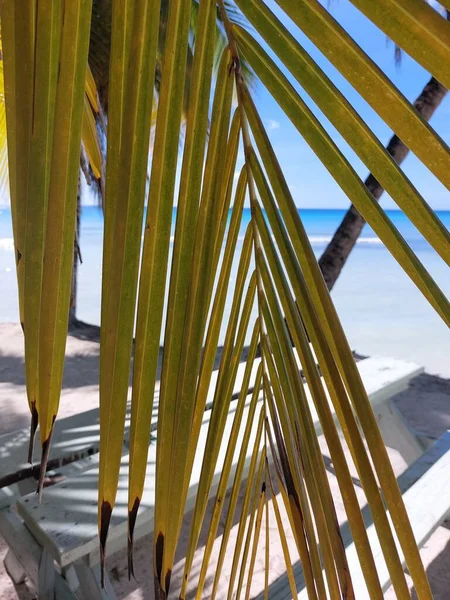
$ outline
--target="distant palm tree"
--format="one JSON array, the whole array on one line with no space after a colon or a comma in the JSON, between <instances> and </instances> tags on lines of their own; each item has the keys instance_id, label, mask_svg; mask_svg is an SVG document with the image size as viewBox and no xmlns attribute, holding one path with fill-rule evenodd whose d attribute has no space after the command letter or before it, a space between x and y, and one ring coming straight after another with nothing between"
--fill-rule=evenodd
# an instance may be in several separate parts
<instances>
[{"instance_id":1,"label":"distant palm tree","mask_svg":"<svg viewBox=\"0 0 450 600\"><path fill-rule=\"evenodd\" d=\"M333 288L346 262L358 239L366 222L352 203L335 233L319 259L319 265L329 290ZM429 121L447 94L448 89L432 76L415 101L414 106L425 121ZM397 164L401 164L409 153L409 148L397 135L393 135L386 148ZM384 191L384 189L373 174L369 174L365 181L365 185L375 199L379 201ZM399 58L399 48L396 46L396 57ZM450 20L450 12L446 11L447 20Z\"/></svg>"}]
</instances>

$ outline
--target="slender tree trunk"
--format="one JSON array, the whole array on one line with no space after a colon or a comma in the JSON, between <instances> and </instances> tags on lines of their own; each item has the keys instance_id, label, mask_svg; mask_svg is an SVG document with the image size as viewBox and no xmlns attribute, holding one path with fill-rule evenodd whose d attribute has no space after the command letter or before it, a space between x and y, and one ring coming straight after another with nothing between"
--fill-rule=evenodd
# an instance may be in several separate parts
<instances>
[{"instance_id":1,"label":"slender tree trunk","mask_svg":"<svg viewBox=\"0 0 450 600\"><path fill-rule=\"evenodd\" d=\"M78 266L80 259L80 249L79 244L80 228L81 206L81 183L80 174L78 180L77 194L76 217L76 223L74 243L73 254L73 266L72 273L71 290L69 314L69 330L77 326L78 321L76 317L77 293Z\"/></svg>"},{"instance_id":2,"label":"slender tree trunk","mask_svg":"<svg viewBox=\"0 0 450 600\"><path fill-rule=\"evenodd\" d=\"M332 289L365 224L365 220L352 204L319 260L319 265L329 290ZM441 103L447 92L445 87L432 77L414 103L415 107L427 122ZM397 164L401 164L409 152L409 148L394 134L386 148ZM384 190L374 176L370 174L364 183L375 199L379 200Z\"/></svg>"}]
</instances>

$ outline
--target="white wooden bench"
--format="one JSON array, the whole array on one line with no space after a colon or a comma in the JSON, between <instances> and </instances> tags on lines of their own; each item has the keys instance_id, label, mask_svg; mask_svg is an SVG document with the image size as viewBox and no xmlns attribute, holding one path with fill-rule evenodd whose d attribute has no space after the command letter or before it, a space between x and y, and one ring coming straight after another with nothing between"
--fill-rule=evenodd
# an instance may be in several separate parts
<instances>
[{"instance_id":1,"label":"white wooden bench","mask_svg":"<svg viewBox=\"0 0 450 600\"><path fill-rule=\"evenodd\" d=\"M411 379L423 372L422 368L413 363L396 359L372 357L359 362L358 366L373 407L377 413L385 438L393 431L397 440L400 429L402 431L401 442L402 448L395 446L409 464L423 449L417 447L415 439L404 426L390 400L396 394L406 389ZM99 429L99 410L96 408L79 414L56 420L49 458L49 470L58 470L65 465L95 454L99 451L100 434ZM0 436L0 489L19 484L22 495L31 490L30 485L34 486L32 479L38 472L38 464L31 465L26 461L29 441L29 429L26 428ZM129 440L129 423L130 407L128 406L125 428L124 443L124 454ZM233 394L238 394L243 373L244 365L240 365ZM39 436L35 436L34 459L40 457ZM217 371L212 374L211 389L215 386ZM154 420L156 417L158 391L155 399ZM314 420L318 423L317 416L314 411Z\"/></svg>"},{"instance_id":2,"label":"white wooden bench","mask_svg":"<svg viewBox=\"0 0 450 600\"><path fill-rule=\"evenodd\" d=\"M444 434L398 478L399 485L411 523L417 544L420 549L435 531L450 514L450 430ZM370 600L348 524L346 522L340 529L348 560L352 570L352 578L357 600ZM383 591L387 590L391 584L388 570L381 549L375 528L372 522L369 507L365 506L362 511L379 578ZM293 600L287 577L283 576L270 585L269 594L270 600ZM293 569L299 600L307 600L308 598L300 562L296 562ZM404 557L399 547L399 555L405 567ZM263 600L265 594L262 592L255 598Z\"/></svg>"},{"instance_id":3,"label":"white wooden bench","mask_svg":"<svg viewBox=\"0 0 450 600\"><path fill-rule=\"evenodd\" d=\"M57 419L55 423L48 463L48 471L61 473L62 467L72 464L75 471L79 472L88 462L82 460L98 453L100 444L100 425L99 408L90 410L64 418ZM28 427L9 433L0 435L0 488L3 492L0 496L0 507L10 503L14 497L34 491L39 470L39 463L29 464L27 458L30 432ZM128 450L131 407L128 403L125 423L123 455ZM156 424L159 390L156 390L152 421L152 427L156 431ZM239 393L243 370L241 364L233 391L234 398ZM40 444L38 432L36 432L33 459L38 460L40 456ZM212 401L213 393L219 371L214 371L211 378L211 393L208 397L208 402ZM66 474L71 469L64 469Z\"/></svg>"},{"instance_id":4,"label":"white wooden bench","mask_svg":"<svg viewBox=\"0 0 450 600\"><path fill-rule=\"evenodd\" d=\"M35 494L26 495L17 502L17 510L28 530L48 556L47 563L55 561L70 578L75 573L83 598L114 598L110 582L107 577L104 591L100 586L98 538L97 539L98 454L84 459L91 468L68 476L65 480L46 489L40 505ZM126 547L128 506L127 488L128 480L128 454L122 457L118 492L107 541L108 554ZM134 536L136 540L152 531L153 522L156 446L154 442L150 444L143 498L137 520ZM237 401L232 401L211 489L211 496L216 491L232 425ZM201 457L195 461L185 510L193 509L201 468ZM198 454L202 454L206 441L211 410L207 410L204 417L198 443ZM54 582L52 574L48 570L44 583L40 582L42 600L52 597ZM5 528L2 517L9 522L17 518L9 507L0 512L0 534ZM8 555L7 566L10 573L20 579L23 575L15 560ZM249 448L253 446L257 429L253 429L250 437ZM249 396L243 414L244 423L247 417L250 401ZM250 461L250 452L244 470L245 475ZM8 561L14 564L14 574L8 565ZM17 547L10 548L17 558ZM242 429L238 441L239 446L243 433ZM231 472L233 476L236 464L234 464Z\"/></svg>"},{"instance_id":5,"label":"white wooden bench","mask_svg":"<svg viewBox=\"0 0 450 600\"><path fill-rule=\"evenodd\" d=\"M58 473L68 478L46 489L40 506L34 493L19 499L16 506L21 519L8 505L0 513L0 531L10 548L5 566L16 580L27 574L40 591L40 598L46 599L46 594L60 578L65 581L54 568L54 560L72 588L79 586L84 598L115 598L109 580L104 591L100 590L99 581L97 523L98 454L93 453L98 447L98 413L89 410L89 420L83 424L82 415L60 420L56 442L64 452L70 447L90 454L59 469ZM392 429L387 414L394 410L390 402L392 395L404 390L412 378L421 373L422 369L413 363L385 358L370 358L357 363L370 399L382 427L386 424L388 432ZM124 454L122 461L119 489L108 538L108 550L110 554L126 546L127 508L128 455ZM153 523L155 444L151 444L144 495L135 530L135 539L151 532ZM396 443L400 445L399 452L406 452L405 460L409 463L422 454L423 448L399 418L394 424ZM25 523L27 534L42 548L38 565L31 568L32 557L22 558L28 551L22 548L16 534L11 534ZM192 508L199 479L201 459L195 461L186 509ZM220 476L228 436L225 433L211 492L212 496ZM204 416L198 447L199 454L203 453L211 411L207 410ZM246 365L240 364L234 388L235 394L239 391ZM235 399L231 405L226 427L231 429L236 403ZM311 407L317 433L321 432L320 424L313 406ZM208 401L213 400L216 372L211 383ZM58 447L53 446L53 455L57 461ZM82 441L77 443L76 431L82 435ZM247 460L249 464L252 445L250 442ZM254 365L253 374L254 378L258 364L258 359ZM12 445L11 456L19 445ZM26 445L20 448L26 454Z\"/></svg>"}]
</instances>

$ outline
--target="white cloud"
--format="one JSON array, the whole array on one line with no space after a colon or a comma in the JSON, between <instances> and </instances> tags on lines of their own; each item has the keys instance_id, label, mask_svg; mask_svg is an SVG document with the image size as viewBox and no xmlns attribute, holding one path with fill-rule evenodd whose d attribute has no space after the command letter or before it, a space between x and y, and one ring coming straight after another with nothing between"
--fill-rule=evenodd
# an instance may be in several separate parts
<instances>
[{"instance_id":1,"label":"white cloud","mask_svg":"<svg viewBox=\"0 0 450 600\"><path fill-rule=\"evenodd\" d=\"M277 121L269 119L269 120L266 121L266 126L269 131L272 131L280 128L280 123Z\"/></svg>"}]
</instances>

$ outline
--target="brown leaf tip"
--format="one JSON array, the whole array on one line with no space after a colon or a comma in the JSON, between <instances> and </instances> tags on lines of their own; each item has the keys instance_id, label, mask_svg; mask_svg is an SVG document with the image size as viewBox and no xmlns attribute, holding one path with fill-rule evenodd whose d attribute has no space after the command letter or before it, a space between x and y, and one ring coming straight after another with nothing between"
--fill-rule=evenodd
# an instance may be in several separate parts
<instances>
[{"instance_id":1,"label":"brown leaf tip","mask_svg":"<svg viewBox=\"0 0 450 600\"><path fill-rule=\"evenodd\" d=\"M36 402L34 401L30 403L31 414L30 435L28 454L28 461L31 465L33 461L33 457L34 443L35 435L38 424L38 413L36 407Z\"/></svg>"},{"instance_id":2,"label":"brown leaf tip","mask_svg":"<svg viewBox=\"0 0 450 600\"><path fill-rule=\"evenodd\" d=\"M159 579L156 575L154 578L154 589L155 595L154 593L155 600L165 600L167 599L167 595L165 591L162 588L160 584Z\"/></svg>"},{"instance_id":3,"label":"brown leaf tip","mask_svg":"<svg viewBox=\"0 0 450 600\"><path fill-rule=\"evenodd\" d=\"M100 519L100 556L101 578L101 586L104 590L104 577L105 557L105 553L106 543L111 517L112 512L112 508L111 504L107 501L102 501Z\"/></svg>"},{"instance_id":4,"label":"brown leaf tip","mask_svg":"<svg viewBox=\"0 0 450 600\"><path fill-rule=\"evenodd\" d=\"M171 578L172 570L170 569L168 569L167 573L166 571L165 582L165 587L166 595L167 595L169 591Z\"/></svg>"},{"instance_id":5,"label":"brown leaf tip","mask_svg":"<svg viewBox=\"0 0 450 600\"><path fill-rule=\"evenodd\" d=\"M137 581L134 573L133 554L133 542L129 540L128 541L128 550L127 548L128 556L128 580L131 581L132 576L134 580Z\"/></svg>"},{"instance_id":6,"label":"brown leaf tip","mask_svg":"<svg viewBox=\"0 0 450 600\"><path fill-rule=\"evenodd\" d=\"M160 532L157 537L155 548L155 558L156 574L159 583L161 583L162 567L164 547L164 536L162 532Z\"/></svg>"},{"instance_id":7,"label":"brown leaf tip","mask_svg":"<svg viewBox=\"0 0 450 600\"><path fill-rule=\"evenodd\" d=\"M42 444L41 460L40 467L39 477L37 491L39 504L41 502L42 498L43 482L44 484L45 474L47 469L47 465L50 451L53 432L54 423L57 415L53 415L52 424L49 436Z\"/></svg>"},{"instance_id":8,"label":"brown leaf tip","mask_svg":"<svg viewBox=\"0 0 450 600\"><path fill-rule=\"evenodd\" d=\"M136 497L132 508L128 514L128 577L130 581L132 576L135 580L133 561L133 535L137 516L140 503L140 498Z\"/></svg>"},{"instance_id":9,"label":"brown leaf tip","mask_svg":"<svg viewBox=\"0 0 450 600\"><path fill-rule=\"evenodd\" d=\"M155 581L155 600L166 600L169 590L172 571L171 568L167 570L164 580L164 591L161 586L162 580L162 568L164 548L164 535L161 531L157 537L155 547L155 566L156 570Z\"/></svg>"}]
</instances>

